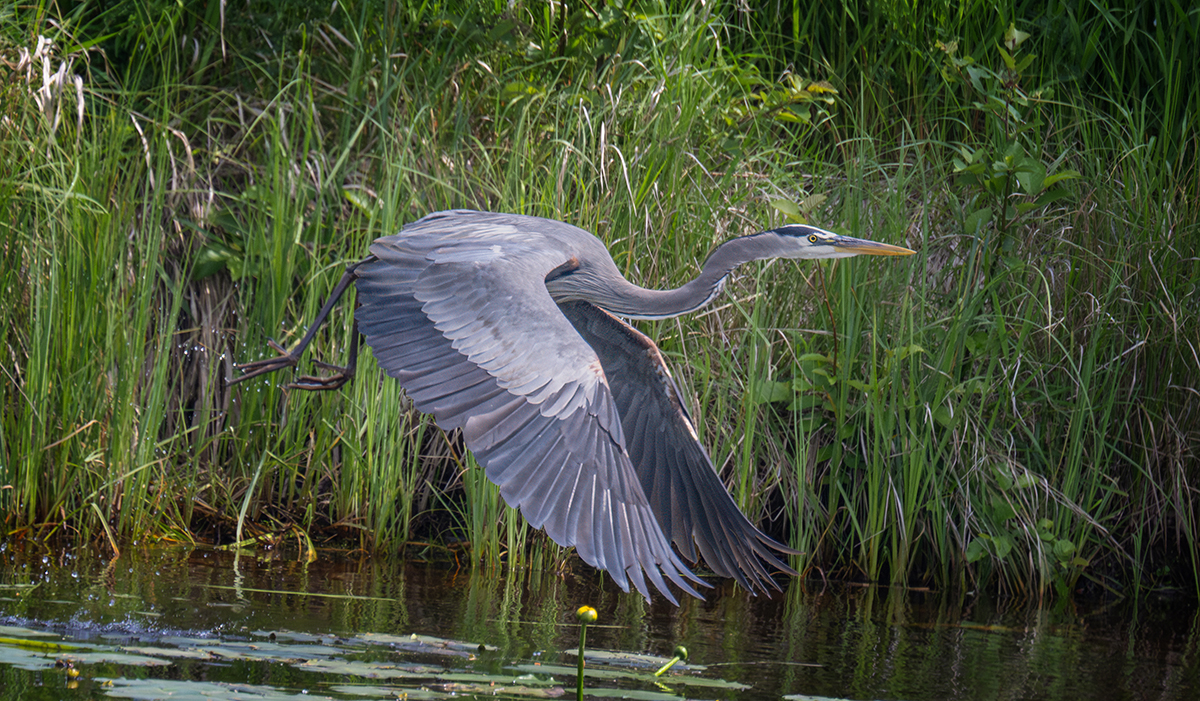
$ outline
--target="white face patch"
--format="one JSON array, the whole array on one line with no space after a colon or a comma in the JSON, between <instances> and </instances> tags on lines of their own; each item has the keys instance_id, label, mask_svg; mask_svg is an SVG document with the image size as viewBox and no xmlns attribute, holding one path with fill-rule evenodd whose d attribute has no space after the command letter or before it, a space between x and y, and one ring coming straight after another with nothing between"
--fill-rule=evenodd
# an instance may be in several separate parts
<instances>
[{"instance_id":1,"label":"white face patch","mask_svg":"<svg viewBox=\"0 0 1200 701\"><path fill-rule=\"evenodd\" d=\"M819 259L829 259L851 257L857 254L853 252L838 248L832 245L824 244L816 244L793 251L781 256L790 259L798 260Z\"/></svg>"}]
</instances>

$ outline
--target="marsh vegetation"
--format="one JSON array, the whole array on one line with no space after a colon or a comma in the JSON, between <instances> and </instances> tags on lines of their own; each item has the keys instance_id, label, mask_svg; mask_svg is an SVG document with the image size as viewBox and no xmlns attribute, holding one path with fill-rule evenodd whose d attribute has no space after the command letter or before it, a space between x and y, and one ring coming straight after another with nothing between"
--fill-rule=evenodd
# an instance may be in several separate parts
<instances>
[{"instance_id":1,"label":"marsh vegetation","mask_svg":"<svg viewBox=\"0 0 1200 701\"><path fill-rule=\"evenodd\" d=\"M260 537L308 552L331 539L372 550L424 549L491 565L551 569L570 557L508 510L458 441L415 412L364 352L357 381L336 393L287 393L274 378L227 388L233 364L263 357L268 337L291 346L349 262L362 258L370 241L432 211L460 207L560 218L599 234L628 278L662 288L688 279L719 240L795 220L918 249L910 259L747 266L711 311L670 322L640 323L671 360L722 477L749 518L804 553L795 564L806 575L1043 595L1199 587L1200 242L1199 95L1185 80L1200 49L1200 15L1180 4L1008 3L757 3L355 2L338 4L130 0L101 11L91 4L14 6L0 14L0 291L0 411L0 503L9 537L101 539L113 549L151 540L226 543ZM316 340L316 358L343 363L351 326L348 306Z\"/></svg>"}]
</instances>

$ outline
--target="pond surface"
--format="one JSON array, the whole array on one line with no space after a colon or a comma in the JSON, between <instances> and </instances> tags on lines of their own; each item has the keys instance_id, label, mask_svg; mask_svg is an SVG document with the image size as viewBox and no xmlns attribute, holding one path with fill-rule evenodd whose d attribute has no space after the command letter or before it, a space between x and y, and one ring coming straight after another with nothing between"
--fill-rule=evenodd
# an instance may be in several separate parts
<instances>
[{"instance_id":1,"label":"pond surface","mask_svg":"<svg viewBox=\"0 0 1200 701\"><path fill-rule=\"evenodd\" d=\"M325 553L314 564L199 548L141 547L110 561L93 552L8 547L0 545L0 699L345 699L486 697L497 698L574 698L579 628L573 612L584 603L599 609L599 621L587 631L586 696L600 698L673 699L1193 699L1200 698L1200 621L1194 600L1085 605L1078 603L1040 609L973 595L954 600L931 592L793 581L775 598L751 597L727 584L712 591L706 601L685 600L681 607L624 594L586 565L564 573L526 573L438 566ZM680 643L690 650L690 660L656 679L653 673Z\"/></svg>"}]
</instances>

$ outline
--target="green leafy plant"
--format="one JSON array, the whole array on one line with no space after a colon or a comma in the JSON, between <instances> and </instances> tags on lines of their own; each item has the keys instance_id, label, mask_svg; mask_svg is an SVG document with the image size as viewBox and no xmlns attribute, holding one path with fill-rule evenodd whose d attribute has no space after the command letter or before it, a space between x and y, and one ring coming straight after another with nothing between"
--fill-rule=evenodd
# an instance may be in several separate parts
<instances>
[{"instance_id":1,"label":"green leafy plant","mask_svg":"<svg viewBox=\"0 0 1200 701\"><path fill-rule=\"evenodd\" d=\"M1038 513L1046 509L1038 492L1046 492L1045 480L1027 471L1014 469L1007 465L993 465L988 485L974 504L981 530L972 538L965 551L967 562L976 563L988 557L1003 560L1012 557L1042 563L1039 568L1061 593L1067 593L1090 562L1078 554L1078 547L1072 539L1059 534L1052 519Z\"/></svg>"},{"instance_id":2,"label":"green leafy plant","mask_svg":"<svg viewBox=\"0 0 1200 701\"><path fill-rule=\"evenodd\" d=\"M990 277L1000 259L1011 254L1012 231L1034 214L1071 196L1061 183L1079 177L1079 173L1063 167L1068 151L1047 163L1042 131L1045 127L1042 106L1054 94L1050 86L1028 89L1023 86L1023 77L1038 56L1019 52L1019 47L1031 36L1010 25L1001 44L995 48L1002 62L1001 68L988 67L967 55L960 56L958 42L936 43L946 57L942 75L948 81L962 86L972 97L966 119L973 135L981 127L982 139L959 142L953 162L959 182L971 192L963 204L963 228L965 235L987 239L989 225L993 232L990 243L982 247L990 261L986 267Z\"/></svg>"}]
</instances>

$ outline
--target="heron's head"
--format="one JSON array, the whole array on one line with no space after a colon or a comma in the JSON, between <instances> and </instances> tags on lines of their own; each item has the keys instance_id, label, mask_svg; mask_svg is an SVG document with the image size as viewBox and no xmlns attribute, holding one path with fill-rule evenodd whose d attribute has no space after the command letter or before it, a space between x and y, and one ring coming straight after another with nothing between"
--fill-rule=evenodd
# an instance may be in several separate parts
<instances>
[{"instance_id":1,"label":"heron's head","mask_svg":"<svg viewBox=\"0 0 1200 701\"><path fill-rule=\"evenodd\" d=\"M840 235L811 226L799 224L788 224L765 233L778 235L779 257L798 259L827 259L848 257L858 255L874 255L895 256L915 254L915 251L903 247Z\"/></svg>"}]
</instances>

